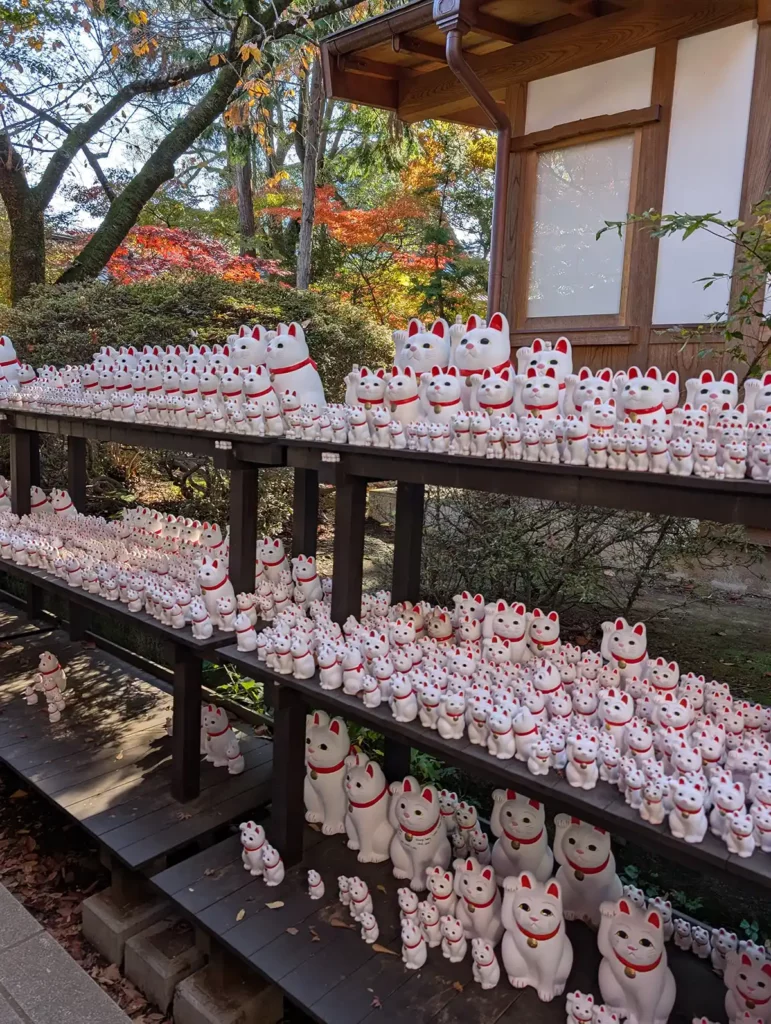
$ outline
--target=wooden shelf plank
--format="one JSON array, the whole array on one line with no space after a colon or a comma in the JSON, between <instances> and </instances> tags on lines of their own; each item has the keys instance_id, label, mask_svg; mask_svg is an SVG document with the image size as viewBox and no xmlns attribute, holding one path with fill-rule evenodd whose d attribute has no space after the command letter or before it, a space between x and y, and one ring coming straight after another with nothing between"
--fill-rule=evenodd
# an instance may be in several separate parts
<instances>
[{"instance_id":1,"label":"wooden shelf plank","mask_svg":"<svg viewBox=\"0 0 771 1024\"><path fill-rule=\"evenodd\" d=\"M10 561L2 560L0 564L0 573L4 572L16 578L39 587L95 612L119 620L128 625L147 630L158 638L189 649L201 658L212 654L228 635L217 632L208 640L197 640L189 627L179 630L164 625L145 612L130 612L127 606L119 601L109 601L98 595L89 594L81 588L70 587L63 581L37 568L19 566Z\"/></svg>"},{"instance_id":2,"label":"wooden shelf plank","mask_svg":"<svg viewBox=\"0 0 771 1024\"><path fill-rule=\"evenodd\" d=\"M720 874L726 873L771 891L771 856L758 851L750 858L744 859L729 855L724 843L709 833L701 844L687 844L671 835L666 824L657 827L644 822L637 811L628 806L616 788L601 782L593 790L585 791L571 787L555 770L545 776L533 776L519 760L499 760L490 756L484 748L471 744L467 737L457 743L443 740L436 731L423 728L418 721L406 724L396 722L387 706L368 710L359 699L344 694L342 690L327 691L320 688L317 677L305 681L280 675L267 669L254 653L240 653L235 645L219 648L218 654L251 677L280 684L301 693L310 708L324 709L440 758L443 762L500 787L514 789L544 802L550 812L568 812L664 857L685 863L697 870L705 868Z\"/></svg>"},{"instance_id":3,"label":"wooden shelf plank","mask_svg":"<svg viewBox=\"0 0 771 1024\"><path fill-rule=\"evenodd\" d=\"M132 445L190 450L191 441L203 443L206 454L215 454L215 441L225 440L233 444L232 458L237 461L322 471L326 479L331 465L323 456L336 455L338 472L350 477L475 490L546 500L731 523L766 529L771 521L771 484L749 480L736 481L594 469L586 467L482 459L474 457L295 440L249 438L238 435L176 430L160 426L151 430L133 424L13 412L5 413L14 428L116 441Z\"/></svg>"},{"instance_id":4,"label":"wooden shelf plank","mask_svg":"<svg viewBox=\"0 0 771 1024\"><path fill-rule=\"evenodd\" d=\"M326 837L306 826L302 862L288 870L283 884L271 889L243 869L239 842L234 836L150 878L153 885L192 921L276 985L314 1021L344 1024L413 1021L438 1024L524 1020L545 1024L564 1022L564 998L542 1004L532 989L515 990L502 975L500 986L486 992L472 982L470 956L460 964L449 965L438 948L430 950L425 968L413 973L402 965L397 890L390 863L362 865L347 848L344 836ZM679 990L670 1022L689 1024L694 1016L706 1015L711 1020L724 1020L723 984L706 963L669 945L668 956ZM380 932L379 943L398 955L379 954L361 940L359 929L336 926L333 921L351 923L348 910L337 901L337 876L356 873L368 883ZM595 934L580 922L566 925L574 947L574 961L567 987L600 996L597 980L599 957ZM317 903L307 896L307 871L311 868L320 872L327 892ZM262 822L270 840L273 826L269 818ZM284 905L271 911L266 904L278 900Z\"/></svg>"},{"instance_id":5,"label":"wooden shelf plank","mask_svg":"<svg viewBox=\"0 0 771 1024\"><path fill-rule=\"evenodd\" d=\"M246 765L244 773L234 776L207 763L201 766L201 793L193 802L177 803L171 792L172 771L171 740L166 733L166 721L171 711L171 698L111 656L69 642L61 630L16 644L0 653L0 761L92 835L129 868L137 869L245 815L250 816L270 798L273 744L245 733L242 744ZM36 667L40 651L53 649L68 671L67 707L59 723L49 723L44 704L28 706L22 695Z\"/></svg>"}]
</instances>

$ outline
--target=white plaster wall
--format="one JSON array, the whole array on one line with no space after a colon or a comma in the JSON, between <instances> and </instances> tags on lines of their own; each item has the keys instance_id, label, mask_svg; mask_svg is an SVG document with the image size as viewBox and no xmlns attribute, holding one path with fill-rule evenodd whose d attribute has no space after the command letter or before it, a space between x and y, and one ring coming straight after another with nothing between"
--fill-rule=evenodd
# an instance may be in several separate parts
<instances>
[{"instance_id":1,"label":"white plaster wall","mask_svg":"<svg viewBox=\"0 0 771 1024\"><path fill-rule=\"evenodd\" d=\"M728 28L681 40L679 44L663 208L664 213L719 213L725 220L737 217L739 212L757 34L756 22L745 22ZM730 285L728 281L714 283L706 292L697 280L716 272L731 272L734 250L728 242L699 231L683 242L679 236L660 241L653 319L655 324L702 323L711 312L727 307Z\"/></svg>"},{"instance_id":2,"label":"white plaster wall","mask_svg":"<svg viewBox=\"0 0 771 1024\"><path fill-rule=\"evenodd\" d=\"M528 83L526 134L576 120L649 106L655 50L650 49Z\"/></svg>"}]
</instances>

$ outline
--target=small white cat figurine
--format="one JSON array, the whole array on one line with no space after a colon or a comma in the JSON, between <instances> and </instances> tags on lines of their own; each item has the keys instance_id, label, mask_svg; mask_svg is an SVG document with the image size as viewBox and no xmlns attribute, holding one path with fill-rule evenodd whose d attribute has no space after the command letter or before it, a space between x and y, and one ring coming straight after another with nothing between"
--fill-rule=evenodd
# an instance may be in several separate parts
<instances>
[{"instance_id":1,"label":"small white cat figurine","mask_svg":"<svg viewBox=\"0 0 771 1024\"><path fill-rule=\"evenodd\" d=\"M497 987L500 979L500 966L496 957L494 946L483 938L473 938L471 943L472 951L472 975L475 982L479 984L484 991Z\"/></svg>"}]
</instances>

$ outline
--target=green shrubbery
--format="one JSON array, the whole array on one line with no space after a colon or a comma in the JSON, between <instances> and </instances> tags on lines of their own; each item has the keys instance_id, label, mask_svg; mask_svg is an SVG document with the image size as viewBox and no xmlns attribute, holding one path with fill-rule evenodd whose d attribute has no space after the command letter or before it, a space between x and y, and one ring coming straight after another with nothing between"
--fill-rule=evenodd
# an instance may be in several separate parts
<instances>
[{"instance_id":1,"label":"green shrubbery","mask_svg":"<svg viewBox=\"0 0 771 1024\"><path fill-rule=\"evenodd\" d=\"M260 323L271 330L280 322L298 321L304 324L311 354L317 363L330 401L343 400L344 378L353 364L381 365L391 360L391 343L387 329L373 322L364 311L325 294L297 291L279 284L230 282L207 274L193 277L163 277L154 282L122 285L96 283L39 288L13 308L0 310L0 330L11 337L21 357L35 365L85 362L101 345L189 344L195 331L198 343L221 343L242 324Z\"/></svg>"}]
</instances>

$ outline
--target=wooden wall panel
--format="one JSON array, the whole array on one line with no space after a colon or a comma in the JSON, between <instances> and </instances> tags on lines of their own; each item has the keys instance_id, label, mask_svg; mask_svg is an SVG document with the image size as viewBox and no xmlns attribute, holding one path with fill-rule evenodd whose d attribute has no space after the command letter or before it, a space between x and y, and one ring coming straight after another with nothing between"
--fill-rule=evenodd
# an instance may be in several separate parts
<instances>
[{"instance_id":1,"label":"wooden wall panel","mask_svg":"<svg viewBox=\"0 0 771 1024\"><path fill-rule=\"evenodd\" d=\"M527 156L524 152L511 152L509 163L509 179L506 205L501 300L502 310L511 324L516 323L515 294L515 284L520 250L520 235L523 229L521 213L521 205ZM523 83L510 86L506 92L505 108L511 122L513 136L520 135L524 132L527 98L527 85Z\"/></svg>"}]
</instances>

